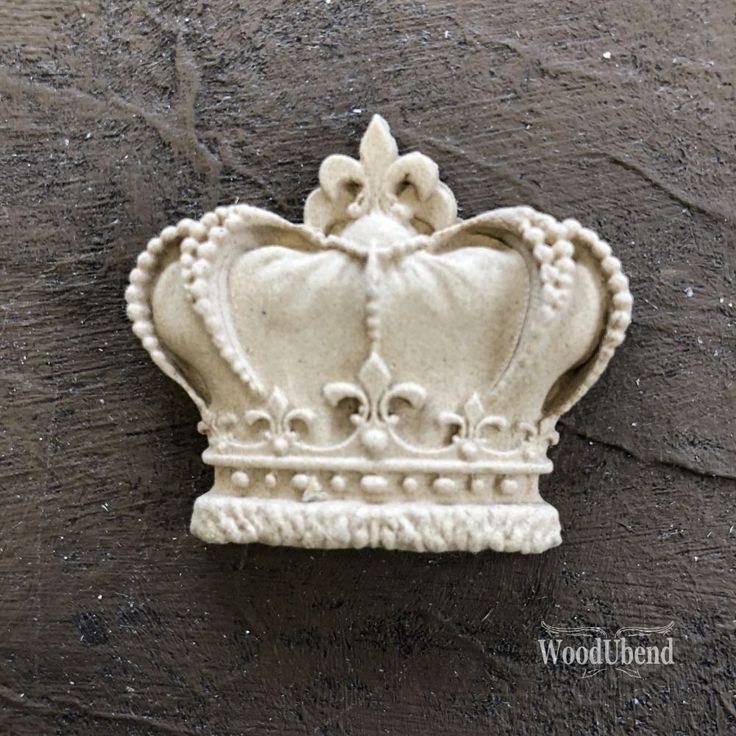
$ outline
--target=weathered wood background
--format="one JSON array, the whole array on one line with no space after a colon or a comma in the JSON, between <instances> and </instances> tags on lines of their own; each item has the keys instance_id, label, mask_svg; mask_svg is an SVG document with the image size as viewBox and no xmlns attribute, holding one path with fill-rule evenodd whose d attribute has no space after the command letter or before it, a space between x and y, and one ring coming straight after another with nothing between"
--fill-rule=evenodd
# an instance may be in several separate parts
<instances>
[{"instance_id":1,"label":"weathered wood background","mask_svg":"<svg viewBox=\"0 0 736 736\"><path fill-rule=\"evenodd\" d=\"M0 5L0 348L1 354L0 733L16 736L206 734L461 736L488 734L736 733L736 440L736 315L734 209L736 162L736 8L731 0L580 2L245 1L1 0ZM206 547L186 532L192 501L210 485L193 407L182 391L155 368L130 332L122 303L127 274L147 239L168 224L238 198L297 220L321 159L331 152L353 153L373 112L386 116L403 149L419 148L436 159L467 216L498 205L529 203L560 217L575 216L611 240L632 278L636 307L629 338L602 381L562 423L556 473L543 482L543 492L561 511L565 545L541 556L389 553L377 551L316 552L262 547ZM542 666L537 645L541 622L596 625L675 624L675 665L646 669L639 680L611 670L587 680L574 668Z\"/></svg>"}]
</instances>

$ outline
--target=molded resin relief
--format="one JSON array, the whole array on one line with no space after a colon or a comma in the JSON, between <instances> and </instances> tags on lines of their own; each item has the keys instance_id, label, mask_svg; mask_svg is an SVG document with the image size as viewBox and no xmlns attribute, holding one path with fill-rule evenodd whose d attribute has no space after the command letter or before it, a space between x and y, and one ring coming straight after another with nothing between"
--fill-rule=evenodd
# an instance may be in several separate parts
<instances>
[{"instance_id":1,"label":"molded resin relief","mask_svg":"<svg viewBox=\"0 0 736 736\"><path fill-rule=\"evenodd\" d=\"M303 224L293 224L264 210L238 203L164 229L138 258L126 294L133 329L156 364L185 389L202 414L199 429L210 441L202 459L214 467L214 487L195 501L191 532L207 542L263 543L329 548L368 546L422 551L481 550L540 552L561 543L558 511L539 496L538 477L553 470L546 450L557 441L556 421L593 386L624 337L633 304L627 279L608 245L573 219L560 222L529 207L508 207L460 221L452 191L439 180L437 164L417 151L400 157L385 120L375 115L361 142L359 160L333 154L320 165L319 186L306 201Z\"/></svg>"}]
</instances>

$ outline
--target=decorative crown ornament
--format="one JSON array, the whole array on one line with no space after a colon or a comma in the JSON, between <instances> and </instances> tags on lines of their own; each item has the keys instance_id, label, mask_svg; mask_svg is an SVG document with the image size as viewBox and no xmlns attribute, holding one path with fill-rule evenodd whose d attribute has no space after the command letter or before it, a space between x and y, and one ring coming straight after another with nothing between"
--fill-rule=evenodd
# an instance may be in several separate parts
<instances>
[{"instance_id":1,"label":"decorative crown ornament","mask_svg":"<svg viewBox=\"0 0 736 736\"><path fill-rule=\"evenodd\" d=\"M561 542L558 511L539 496L538 477L553 470L545 452L557 442L556 421L593 386L623 339L633 307L628 282L608 244L573 219L560 222L527 206L503 208L459 221L455 199L432 160L416 151L400 157L385 120L375 115L362 140L359 161L342 155L328 156L319 169L319 186L305 201L304 224L296 225L261 209L237 203L163 230L138 258L126 294L133 329L156 364L183 387L202 413L198 427L210 441L202 460L214 467L214 487L195 501L191 532L207 542L253 542L323 548L378 547L423 551L482 550L541 552Z\"/></svg>"}]
</instances>

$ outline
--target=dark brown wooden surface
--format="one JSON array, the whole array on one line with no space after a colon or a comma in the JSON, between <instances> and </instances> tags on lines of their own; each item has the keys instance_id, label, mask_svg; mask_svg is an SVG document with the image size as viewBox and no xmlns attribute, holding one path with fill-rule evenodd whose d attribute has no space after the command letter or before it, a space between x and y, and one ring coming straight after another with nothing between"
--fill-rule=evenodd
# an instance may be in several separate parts
<instances>
[{"instance_id":1,"label":"dark brown wooden surface","mask_svg":"<svg viewBox=\"0 0 736 736\"><path fill-rule=\"evenodd\" d=\"M732 0L584 2L324 2L182 2L0 1L0 348L1 354L0 733L16 736L206 734L457 736L489 734L684 734L736 732L736 505L736 313L734 211L736 160L736 13ZM162 226L239 198L297 220L321 159L332 152L353 153L373 112L385 115L403 149L418 148L437 159L467 216L498 205L529 203L560 217L574 216L609 238L631 276L636 302L630 336L601 382L562 423L555 474L543 482L543 492L562 512L564 545L541 556L451 554L438 556L368 551L319 552L261 547L206 547L186 532L192 501L210 486L192 404L148 359L126 324L122 292L135 256ZM612 671L584 681L576 669L543 667L536 644L542 621L605 626L675 623L675 665L648 669L638 681Z\"/></svg>"}]
</instances>

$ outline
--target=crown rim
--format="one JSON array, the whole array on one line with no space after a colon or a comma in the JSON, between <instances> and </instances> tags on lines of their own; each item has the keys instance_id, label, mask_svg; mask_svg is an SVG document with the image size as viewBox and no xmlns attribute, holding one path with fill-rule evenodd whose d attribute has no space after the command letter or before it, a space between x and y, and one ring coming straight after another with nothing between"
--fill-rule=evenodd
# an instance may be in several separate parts
<instances>
[{"instance_id":1,"label":"crown rim","mask_svg":"<svg viewBox=\"0 0 736 736\"><path fill-rule=\"evenodd\" d=\"M489 549L498 552L540 553L561 544L561 530L558 511L549 503L471 504L448 505L424 502L393 502L370 504L347 500L325 501L307 504L294 500L233 497L215 494L211 491L196 499L190 529L193 534L207 543L258 543L275 546L292 546L323 549L372 548L436 553L453 551L478 552Z\"/></svg>"}]
</instances>

